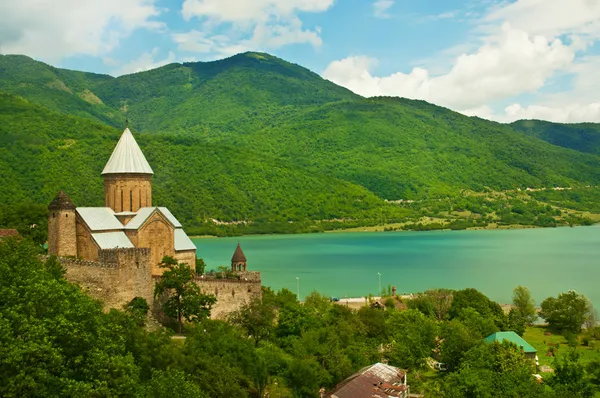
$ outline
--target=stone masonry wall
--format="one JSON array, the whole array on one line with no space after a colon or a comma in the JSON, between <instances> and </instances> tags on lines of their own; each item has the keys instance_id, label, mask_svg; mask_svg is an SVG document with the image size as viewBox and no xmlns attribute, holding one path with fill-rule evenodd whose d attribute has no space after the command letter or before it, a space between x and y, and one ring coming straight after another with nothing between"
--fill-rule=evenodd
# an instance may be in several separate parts
<instances>
[{"instance_id":1,"label":"stone masonry wall","mask_svg":"<svg viewBox=\"0 0 600 398\"><path fill-rule=\"evenodd\" d=\"M152 207L152 192L151 175L137 174L114 174L114 175L104 175L105 195L105 206L112 208L116 213L126 211L137 212L140 207Z\"/></svg>"},{"instance_id":2,"label":"stone masonry wall","mask_svg":"<svg viewBox=\"0 0 600 398\"><path fill-rule=\"evenodd\" d=\"M153 293L154 285L151 275L150 249L115 249L99 251L98 261L87 261L68 258L59 258L66 269L66 278L70 281L78 284L93 297L103 301L105 309L115 308L120 309L135 297L144 297L150 305L153 300Z\"/></svg>"},{"instance_id":3,"label":"stone masonry wall","mask_svg":"<svg viewBox=\"0 0 600 398\"><path fill-rule=\"evenodd\" d=\"M161 276L152 276L152 266L150 249L140 248L132 249L122 249L100 250L98 256L98 261L90 261L71 258L60 258L61 263L66 267L66 278L70 281L78 284L93 297L103 301L105 310L112 308L121 309L135 297L145 298L157 316L159 305L155 301L153 296L155 283ZM255 298L260 298L262 294L260 272L238 272L236 279L217 279L215 275L197 276L194 281L200 288L203 293L217 296L217 303L212 307L211 318L216 319L223 319L230 313L237 310L243 305Z\"/></svg>"},{"instance_id":4,"label":"stone masonry wall","mask_svg":"<svg viewBox=\"0 0 600 398\"><path fill-rule=\"evenodd\" d=\"M75 222L76 224L75 211L71 210L50 210L48 222L48 253L59 256L77 256L76 230Z\"/></svg>"},{"instance_id":5,"label":"stone masonry wall","mask_svg":"<svg viewBox=\"0 0 600 398\"><path fill-rule=\"evenodd\" d=\"M204 294L211 294L216 296L217 300L211 311L211 318L216 319L224 319L228 314L237 310L244 304L249 302L254 298L262 298L262 290L260 277L260 273L256 272L239 272L239 279L219 279L209 276L199 276L195 278L195 282Z\"/></svg>"}]
</instances>

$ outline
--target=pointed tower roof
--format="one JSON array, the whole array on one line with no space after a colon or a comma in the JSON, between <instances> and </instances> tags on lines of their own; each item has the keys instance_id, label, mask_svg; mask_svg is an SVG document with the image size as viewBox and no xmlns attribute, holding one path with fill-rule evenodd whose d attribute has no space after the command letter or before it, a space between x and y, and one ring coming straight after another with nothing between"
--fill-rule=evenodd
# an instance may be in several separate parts
<instances>
[{"instance_id":1,"label":"pointed tower roof","mask_svg":"<svg viewBox=\"0 0 600 398\"><path fill-rule=\"evenodd\" d=\"M238 243L237 247L234 253L232 258L232 262L245 262L247 261L245 256L241 248L240 243Z\"/></svg>"},{"instance_id":2,"label":"pointed tower roof","mask_svg":"<svg viewBox=\"0 0 600 398\"><path fill-rule=\"evenodd\" d=\"M130 130L126 127L113 152L101 174L103 175L110 174L132 173L149 174L153 174L153 171L150 166L133 136Z\"/></svg>"},{"instance_id":3,"label":"pointed tower roof","mask_svg":"<svg viewBox=\"0 0 600 398\"><path fill-rule=\"evenodd\" d=\"M76 208L70 199L64 191L60 190L55 197L51 202L48 207L49 210L75 210Z\"/></svg>"}]
</instances>

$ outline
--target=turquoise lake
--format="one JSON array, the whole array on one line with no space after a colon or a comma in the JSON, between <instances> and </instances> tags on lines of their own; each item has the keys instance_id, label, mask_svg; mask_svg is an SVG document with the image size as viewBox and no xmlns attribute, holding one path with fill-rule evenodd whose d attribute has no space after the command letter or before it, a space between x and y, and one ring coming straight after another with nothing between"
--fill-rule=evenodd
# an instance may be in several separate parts
<instances>
[{"instance_id":1,"label":"turquoise lake","mask_svg":"<svg viewBox=\"0 0 600 398\"><path fill-rule=\"evenodd\" d=\"M380 272L382 286L395 285L399 293L412 293L438 287L458 289L472 287L481 291L492 299L501 303L511 303L512 289L518 285L528 286L537 304L545 298L572 289L584 294L591 299L596 308L600 308L600 225L590 227L500 230L411 232L328 233L299 235L280 235L194 239L200 257L206 261L208 269L215 269L220 265L230 266L231 257L239 240L248 260L248 270L261 271L263 284L277 290L284 287L296 293L298 276L301 298L315 290L328 296L343 297L357 297L378 293Z\"/></svg>"}]
</instances>

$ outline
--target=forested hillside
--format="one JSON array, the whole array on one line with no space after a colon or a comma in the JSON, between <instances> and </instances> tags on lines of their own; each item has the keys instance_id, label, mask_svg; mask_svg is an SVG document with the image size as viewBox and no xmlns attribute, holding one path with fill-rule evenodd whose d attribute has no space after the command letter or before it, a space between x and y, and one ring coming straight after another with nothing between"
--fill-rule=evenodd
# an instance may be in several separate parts
<instances>
[{"instance_id":1,"label":"forested hillside","mask_svg":"<svg viewBox=\"0 0 600 398\"><path fill-rule=\"evenodd\" d=\"M311 173L291 166L284 161L257 154L251 150L208 143L192 135L170 134L136 134L136 138L155 172L153 188L155 202L172 208L180 219L188 225L199 225L208 217L227 221L246 220L297 221L307 219L315 220L350 217L369 217L370 213L386 208L400 216L404 210L388 204L364 188L323 174ZM29 202L48 204L59 188L65 190L77 205L98 206L103 204L103 183L100 174L122 131L86 119L58 114L9 94L0 94L0 180L0 204L13 204Z\"/></svg>"},{"instance_id":2,"label":"forested hillside","mask_svg":"<svg viewBox=\"0 0 600 398\"><path fill-rule=\"evenodd\" d=\"M538 120L521 120L511 124L511 127L526 134L543 140L555 145L576 150L582 152L600 155L600 124L595 123L562 124Z\"/></svg>"},{"instance_id":3,"label":"forested hillside","mask_svg":"<svg viewBox=\"0 0 600 398\"><path fill-rule=\"evenodd\" d=\"M47 204L58 189L65 189L78 205L100 205L102 200L102 182L99 174L127 120L155 172L155 202L171 207L187 226L202 226L208 219L281 222L287 227L309 220L360 219L400 220L412 211L388 204L384 200L458 197L464 189L474 192L515 190L520 188L600 186L600 156L590 143L594 139L552 141L543 131L575 127L527 122L505 125L468 117L425 102L396 98L362 98L306 69L266 54L244 53L216 62L173 64L149 71L118 77L58 69L23 56L0 56L0 140L1 204L29 202Z\"/></svg>"}]
</instances>

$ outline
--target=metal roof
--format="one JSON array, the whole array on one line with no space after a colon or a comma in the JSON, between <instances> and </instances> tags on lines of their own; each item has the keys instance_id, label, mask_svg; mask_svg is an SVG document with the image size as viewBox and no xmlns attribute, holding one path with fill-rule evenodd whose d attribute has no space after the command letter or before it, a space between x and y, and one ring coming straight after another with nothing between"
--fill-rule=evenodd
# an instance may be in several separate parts
<instances>
[{"instance_id":1,"label":"metal roof","mask_svg":"<svg viewBox=\"0 0 600 398\"><path fill-rule=\"evenodd\" d=\"M353 398L378 397L382 398L406 396L406 391L408 387L405 383L405 379L406 373L402 370L386 364L376 363L376 364L363 368L336 386L335 390L331 395L332 398Z\"/></svg>"},{"instance_id":2,"label":"metal roof","mask_svg":"<svg viewBox=\"0 0 600 398\"><path fill-rule=\"evenodd\" d=\"M175 228L181 228L182 226L181 224L169 210L165 207L158 207L158 208L168 220L172 223Z\"/></svg>"},{"instance_id":3,"label":"metal roof","mask_svg":"<svg viewBox=\"0 0 600 398\"><path fill-rule=\"evenodd\" d=\"M132 229L136 230L140 228L143 224L152 214L156 210L163 214L164 217L176 228L182 228L182 225L166 207L144 207L139 209L134 217L126 224L125 229Z\"/></svg>"},{"instance_id":4,"label":"metal roof","mask_svg":"<svg viewBox=\"0 0 600 398\"><path fill-rule=\"evenodd\" d=\"M150 166L133 136L130 130L126 128L119 140L101 174L103 175L108 174L132 173L153 174L153 171Z\"/></svg>"},{"instance_id":5,"label":"metal roof","mask_svg":"<svg viewBox=\"0 0 600 398\"><path fill-rule=\"evenodd\" d=\"M196 246L194 244L184 231L183 229L177 228L174 232L174 248L176 251L189 250L196 250Z\"/></svg>"},{"instance_id":6,"label":"metal roof","mask_svg":"<svg viewBox=\"0 0 600 398\"><path fill-rule=\"evenodd\" d=\"M503 332L497 332L492 334L484 339L485 342L490 343L496 341L500 343L505 340L509 341L522 348L525 353L535 353L538 351L521 337L513 331L507 331Z\"/></svg>"},{"instance_id":7,"label":"metal roof","mask_svg":"<svg viewBox=\"0 0 600 398\"><path fill-rule=\"evenodd\" d=\"M88 227L93 231L118 230L122 230L123 226L120 221L116 218L112 209L108 207L79 207L75 209Z\"/></svg>"},{"instance_id":8,"label":"metal roof","mask_svg":"<svg viewBox=\"0 0 600 398\"><path fill-rule=\"evenodd\" d=\"M100 249L128 248L134 248L134 246L124 232L105 232L103 233L92 233L92 236L98 245Z\"/></svg>"}]
</instances>

